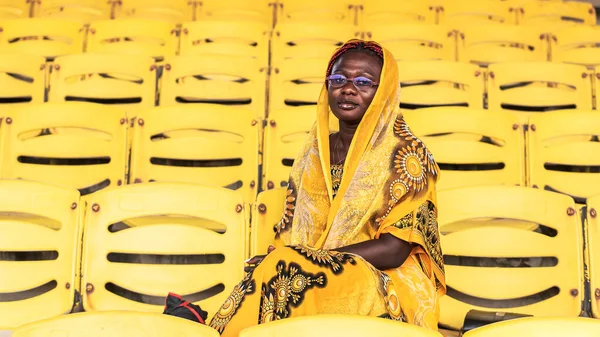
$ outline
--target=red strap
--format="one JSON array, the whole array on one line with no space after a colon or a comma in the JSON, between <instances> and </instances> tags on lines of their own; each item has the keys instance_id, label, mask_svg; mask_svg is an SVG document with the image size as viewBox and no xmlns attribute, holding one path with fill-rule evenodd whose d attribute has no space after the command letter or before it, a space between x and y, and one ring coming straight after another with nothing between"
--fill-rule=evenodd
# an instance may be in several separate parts
<instances>
[{"instance_id":1,"label":"red strap","mask_svg":"<svg viewBox=\"0 0 600 337\"><path fill-rule=\"evenodd\" d=\"M189 302L185 301L184 303L180 305L188 309L189 310L194 314L201 324L205 324L205 322L199 314L194 310L190 307L188 306Z\"/></svg>"}]
</instances>

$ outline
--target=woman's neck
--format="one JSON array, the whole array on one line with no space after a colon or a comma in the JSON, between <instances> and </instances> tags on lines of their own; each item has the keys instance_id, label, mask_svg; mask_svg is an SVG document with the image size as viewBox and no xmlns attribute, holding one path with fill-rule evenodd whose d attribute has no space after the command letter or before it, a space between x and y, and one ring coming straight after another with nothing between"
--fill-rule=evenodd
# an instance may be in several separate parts
<instances>
[{"instance_id":1,"label":"woman's neck","mask_svg":"<svg viewBox=\"0 0 600 337\"><path fill-rule=\"evenodd\" d=\"M339 130L338 135L340 138L341 148L347 153L355 133L358 127L358 124L350 124L343 122L340 121L339 126Z\"/></svg>"}]
</instances>

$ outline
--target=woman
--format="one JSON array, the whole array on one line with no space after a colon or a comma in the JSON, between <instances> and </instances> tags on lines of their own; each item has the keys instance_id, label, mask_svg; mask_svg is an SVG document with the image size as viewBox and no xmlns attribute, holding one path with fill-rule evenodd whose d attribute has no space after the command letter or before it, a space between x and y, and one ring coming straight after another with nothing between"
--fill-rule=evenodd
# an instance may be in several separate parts
<instances>
[{"instance_id":1,"label":"woman","mask_svg":"<svg viewBox=\"0 0 600 337\"><path fill-rule=\"evenodd\" d=\"M319 100L317 122L291 172L284 215L276 228L276 246L253 271L249 272L212 319L211 326L225 336L237 336L239 331L249 326L289 317L320 314L353 314L386 317L437 330L438 312L438 297L445 293L444 271L436 218L435 182L438 176L438 167L422 142L412 135L399 112L399 87L398 70L394 57L375 43L351 40L334 53L327 70L327 79ZM339 132L329 134L330 112L339 120Z\"/></svg>"}]
</instances>

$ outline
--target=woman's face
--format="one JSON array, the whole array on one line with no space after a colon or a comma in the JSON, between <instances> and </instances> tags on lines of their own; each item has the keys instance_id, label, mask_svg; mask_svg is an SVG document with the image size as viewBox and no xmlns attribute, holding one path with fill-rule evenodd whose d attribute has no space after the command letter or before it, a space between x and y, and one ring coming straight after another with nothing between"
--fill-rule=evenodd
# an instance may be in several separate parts
<instances>
[{"instance_id":1,"label":"woman's face","mask_svg":"<svg viewBox=\"0 0 600 337\"><path fill-rule=\"evenodd\" d=\"M349 50L339 57L334 64L332 68L331 74L340 74L344 76L349 80L344 86L336 88L329 85L328 92L328 98L330 107L334 115L341 121L351 124L359 124L372 101L377 90L377 86L358 89L351 80L357 77L365 77L377 83L379 82L382 69L382 60L378 57L364 52Z\"/></svg>"}]
</instances>

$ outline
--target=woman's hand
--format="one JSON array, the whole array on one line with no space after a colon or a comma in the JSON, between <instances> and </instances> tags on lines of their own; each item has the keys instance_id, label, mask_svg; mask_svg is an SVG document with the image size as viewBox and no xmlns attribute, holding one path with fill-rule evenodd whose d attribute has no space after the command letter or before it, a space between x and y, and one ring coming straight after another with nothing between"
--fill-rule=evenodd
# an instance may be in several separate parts
<instances>
[{"instance_id":1,"label":"woman's hand","mask_svg":"<svg viewBox=\"0 0 600 337\"><path fill-rule=\"evenodd\" d=\"M245 261L247 265L243 270L247 273L253 271L262 261L268 254L275 250L275 247L272 245L270 245L267 250L267 254L263 255L257 255Z\"/></svg>"}]
</instances>

